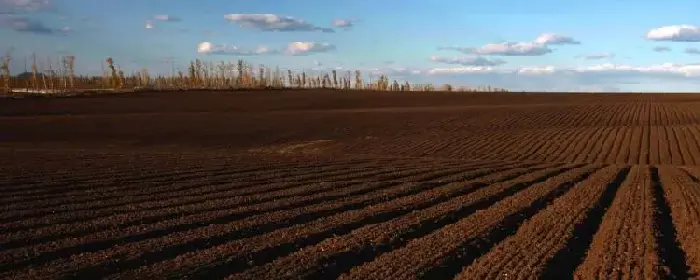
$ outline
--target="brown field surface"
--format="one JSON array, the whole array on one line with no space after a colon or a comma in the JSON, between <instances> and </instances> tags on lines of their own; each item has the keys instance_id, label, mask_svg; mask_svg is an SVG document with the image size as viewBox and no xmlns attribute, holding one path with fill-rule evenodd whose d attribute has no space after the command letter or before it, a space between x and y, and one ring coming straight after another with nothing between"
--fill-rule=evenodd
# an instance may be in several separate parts
<instances>
[{"instance_id":1,"label":"brown field surface","mask_svg":"<svg viewBox=\"0 0 700 280\"><path fill-rule=\"evenodd\" d=\"M0 278L15 279L55 278L90 279L196 278L201 279L531 279L683 279L700 277L700 94L582 94L297 91L134 93L99 97L0 99Z\"/></svg>"}]
</instances>

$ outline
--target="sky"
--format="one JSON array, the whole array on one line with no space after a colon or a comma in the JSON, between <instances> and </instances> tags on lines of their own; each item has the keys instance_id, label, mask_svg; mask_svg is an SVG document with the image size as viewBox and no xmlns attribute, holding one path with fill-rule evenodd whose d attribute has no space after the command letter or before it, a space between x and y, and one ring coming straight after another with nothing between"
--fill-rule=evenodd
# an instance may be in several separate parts
<instances>
[{"instance_id":1,"label":"sky","mask_svg":"<svg viewBox=\"0 0 700 280\"><path fill-rule=\"evenodd\" d=\"M36 54L41 67L55 66L59 58L66 55L75 55L78 73L100 74L103 60L110 56L127 73L147 68L152 72L168 73L174 69L186 70L188 61L196 58L216 62L243 59L255 65L300 71L362 70L366 80L386 74L392 79L417 83L452 84L456 86L495 86L517 91L700 91L700 0L589 0L585 1L527 0L351 0L345 1L319 0L0 0L0 52L11 55L13 72L24 72L26 61Z\"/></svg>"}]
</instances>

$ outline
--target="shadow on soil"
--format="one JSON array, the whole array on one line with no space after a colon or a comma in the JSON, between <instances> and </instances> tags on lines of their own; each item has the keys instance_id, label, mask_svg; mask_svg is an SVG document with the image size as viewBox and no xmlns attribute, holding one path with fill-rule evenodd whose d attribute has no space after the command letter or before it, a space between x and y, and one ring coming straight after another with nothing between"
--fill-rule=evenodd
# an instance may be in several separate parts
<instances>
[{"instance_id":1,"label":"shadow on soil","mask_svg":"<svg viewBox=\"0 0 700 280\"><path fill-rule=\"evenodd\" d=\"M73 276L88 277L106 276L123 270L134 269L140 266L170 259L187 252L202 250L243 238L251 237L298 224L306 223L342 212L360 209L372 204L407 196L441 186L450 182L424 182L418 186L407 191L394 195L346 205L338 208L300 215L282 222L274 222L247 229L234 231L214 237L205 237L186 243L145 254L138 259L117 263L109 263L81 270ZM288 254L295 251L299 247L313 244L328 237L346 232L370 222L380 222L384 219L390 219L390 216L384 217L373 217L368 220L349 225L306 237L302 240L270 248L256 253L247 260L242 259L225 261L225 265L204 266L194 274L204 273L207 278L214 278L223 277L229 274L240 271L253 265L267 262L279 256ZM388 181L378 187L355 193L355 195L361 195L375 190L384 189L403 183ZM488 174L488 171L476 173L471 176L475 178ZM464 171L443 171L442 176ZM305 205L315 204L322 201L312 201ZM505 166L496 170L506 170ZM295 204L294 208L304 206ZM229 218L223 222L231 222ZM289 210L290 206L283 209ZM178 227L177 231L182 231ZM202 225L193 225L197 227Z\"/></svg>"},{"instance_id":2,"label":"shadow on soil","mask_svg":"<svg viewBox=\"0 0 700 280\"><path fill-rule=\"evenodd\" d=\"M656 236L656 241L658 245L658 256L663 263L668 269L668 273L667 277L670 279L689 279L690 275L690 269L686 264L686 256L684 252L680 247L677 241L676 232L671 215L670 206L664 195L664 191L659 176L657 167L654 167L650 169L654 197L654 201L657 207L655 213L654 220L658 233Z\"/></svg>"},{"instance_id":3,"label":"shadow on soil","mask_svg":"<svg viewBox=\"0 0 700 280\"><path fill-rule=\"evenodd\" d=\"M194 272L197 278L201 277L207 279L223 277L240 272L253 266L263 265L281 257L291 254L304 247L317 244L326 239L349 233L354 230L370 224L376 224L388 221L411 212L420 210L449 200L458 196L466 195L486 186L488 184L480 183L476 183L469 187L458 192L443 196L437 199L423 202L395 211L383 213L371 216L356 222L334 227L332 229L315 234L302 237L292 242L283 244L265 249L261 251L255 252L246 259L227 260L226 262ZM430 189L445 185L449 182L436 183L432 181L429 186ZM488 175L491 171L475 174L469 177L476 178ZM506 169L498 169L501 171Z\"/></svg>"},{"instance_id":4,"label":"shadow on soil","mask_svg":"<svg viewBox=\"0 0 700 280\"><path fill-rule=\"evenodd\" d=\"M404 246L411 240L423 237L445 226L455 223L479 210L486 209L504 198L512 196L534 184L546 181L550 177L557 176L573 168L561 168L531 181L516 183L509 188L493 196L474 202L444 216L431 220L427 220L398 235L394 236L390 242L377 246L373 246L366 247L359 251L344 252L330 257L321 265L317 266L317 270L311 271L305 275L312 279L325 279L336 278L354 267L373 260L383 253L395 250ZM514 176L501 181L514 179L520 176Z\"/></svg>"},{"instance_id":5,"label":"shadow on soil","mask_svg":"<svg viewBox=\"0 0 700 280\"><path fill-rule=\"evenodd\" d=\"M165 236L172 233L190 230L215 224L223 224L246 218L251 216L274 211L290 210L304 205L311 204L321 203L353 195L362 195L370 192L388 188L399 183L397 182L392 182L358 190L347 194L336 194L324 196L309 200L273 208L260 210L252 210L219 217L207 221L185 224L181 224L166 228L158 229L135 235L83 244L76 246L64 248L37 256L20 262L0 265L0 272L18 269L32 265L44 264L60 258L65 258L75 254L104 250L117 245L142 241L148 239ZM172 218L183 214L181 213L169 214Z\"/></svg>"},{"instance_id":6,"label":"shadow on soil","mask_svg":"<svg viewBox=\"0 0 700 280\"><path fill-rule=\"evenodd\" d=\"M516 233L519 227L526 221L548 206L556 199L564 195L578 183L585 180L600 169L596 169L581 175L567 182L563 183L546 195L536 200L530 205L520 211L505 218L502 223L485 237L474 240L469 240L453 251L449 255L439 266L432 267L420 275L420 279L450 279L455 277L462 269L470 264L478 258L490 251L498 244L510 236Z\"/></svg>"},{"instance_id":7,"label":"shadow on soil","mask_svg":"<svg viewBox=\"0 0 700 280\"><path fill-rule=\"evenodd\" d=\"M572 235L572 238L568 240L564 248L557 252L551 260L547 264L545 269L541 275L542 279L573 279L573 275L576 269L583 261L589 248L591 245L595 234L598 230L605 214L612 203L618 190L629 174L631 169L629 166L619 171L613 181L608 184L602 195L594 207L589 210L581 224L577 225Z\"/></svg>"}]
</instances>

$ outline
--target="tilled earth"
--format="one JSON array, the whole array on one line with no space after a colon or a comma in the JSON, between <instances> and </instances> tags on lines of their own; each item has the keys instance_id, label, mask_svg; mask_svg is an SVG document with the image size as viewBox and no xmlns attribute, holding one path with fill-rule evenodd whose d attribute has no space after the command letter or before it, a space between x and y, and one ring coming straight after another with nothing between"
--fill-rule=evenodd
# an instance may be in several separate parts
<instances>
[{"instance_id":1,"label":"tilled earth","mask_svg":"<svg viewBox=\"0 0 700 280\"><path fill-rule=\"evenodd\" d=\"M480 279L543 278L550 279L695 278L700 271L700 96L673 94L396 93L316 91L194 92L137 93L114 96L44 99L0 100L0 277L23 279L45 278L112 279L174 278L229 279Z\"/></svg>"}]
</instances>

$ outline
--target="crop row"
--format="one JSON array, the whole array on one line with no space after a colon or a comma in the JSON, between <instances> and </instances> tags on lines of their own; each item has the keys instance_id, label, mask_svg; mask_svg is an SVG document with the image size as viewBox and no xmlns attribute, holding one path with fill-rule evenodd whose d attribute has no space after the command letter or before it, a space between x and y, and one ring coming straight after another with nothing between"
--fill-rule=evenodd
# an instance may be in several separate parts
<instances>
[{"instance_id":1,"label":"crop row","mask_svg":"<svg viewBox=\"0 0 700 280\"><path fill-rule=\"evenodd\" d=\"M420 278L497 279L539 277L552 279L585 278L686 278L700 271L700 256L697 245L700 214L700 170L691 167L637 166L572 163L511 163L494 161L417 166L414 161L377 168L371 162L357 162L298 170L298 174L282 181L274 179L293 170L261 175L252 167L236 174L261 179L239 182L225 182L215 175L180 183L164 183L154 186L153 196L136 188L123 190L126 196L118 199L119 189L104 187L111 196L103 205L91 200L65 203L66 207L41 203L34 213L28 209L5 213L0 245L0 277L37 278L47 276L77 278L114 278L172 277L252 279L307 278L375 279L380 278ZM605 150L616 145L589 142L571 147L563 145L551 149Z\"/></svg>"},{"instance_id":2,"label":"crop row","mask_svg":"<svg viewBox=\"0 0 700 280\"><path fill-rule=\"evenodd\" d=\"M679 126L618 126L587 128L560 128L520 129L512 131L487 131L476 133L451 135L440 140L433 139L428 135L407 136L386 144L372 144L367 142L349 143L344 152L353 153L361 149L365 152L380 154L405 154L413 156L425 156L487 160L605 164L640 164L683 165L690 166L700 164L700 127L680 124Z\"/></svg>"}]
</instances>

